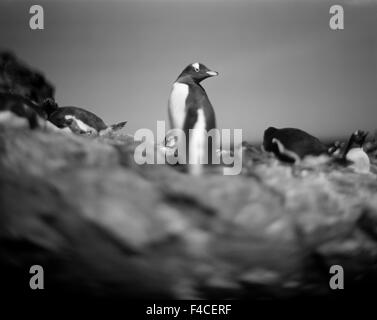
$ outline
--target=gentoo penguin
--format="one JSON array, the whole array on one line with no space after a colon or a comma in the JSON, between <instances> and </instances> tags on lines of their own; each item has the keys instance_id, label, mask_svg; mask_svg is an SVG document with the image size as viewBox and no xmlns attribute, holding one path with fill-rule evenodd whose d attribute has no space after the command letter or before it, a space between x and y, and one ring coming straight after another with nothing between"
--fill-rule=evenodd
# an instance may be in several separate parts
<instances>
[{"instance_id":1,"label":"gentoo penguin","mask_svg":"<svg viewBox=\"0 0 377 320\"><path fill-rule=\"evenodd\" d=\"M291 163L295 163L298 162L306 156L310 155L314 156L318 156L323 154L327 154L327 149L325 145L315 137L299 129L293 128L288 128L278 129L270 126L264 133L263 146L266 151L274 153L279 160Z\"/></svg>"},{"instance_id":2,"label":"gentoo penguin","mask_svg":"<svg viewBox=\"0 0 377 320\"><path fill-rule=\"evenodd\" d=\"M43 127L46 121L45 120L47 117L40 106L32 101L20 95L11 93L0 93L0 122L7 122L11 121L12 116L15 116L26 119L31 129L34 129L38 127Z\"/></svg>"},{"instance_id":3,"label":"gentoo penguin","mask_svg":"<svg viewBox=\"0 0 377 320\"><path fill-rule=\"evenodd\" d=\"M69 127L73 132L78 133L94 134L98 134L102 135L113 131L117 131L123 128L127 122L127 121L112 125L108 126L105 124L103 120L91 112L81 108L72 106L60 107L54 108L53 106L49 106L50 112L46 111L48 114L48 120L52 123L59 128L64 128Z\"/></svg>"},{"instance_id":4,"label":"gentoo penguin","mask_svg":"<svg viewBox=\"0 0 377 320\"><path fill-rule=\"evenodd\" d=\"M360 131L362 130L357 130L352 134L346 147L343 154L342 159L343 161L348 162L350 168L352 168L355 172L362 173L368 173L370 170L370 161L369 157L363 149L363 145L368 134L368 132Z\"/></svg>"},{"instance_id":5,"label":"gentoo penguin","mask_svg":"<svg viewBox=\"0 0 377 320\"><path fill-rule=\"evenodd\" d=\"M168 103L168 111L172 129L181 129L185 133L186 143L186 161L190 164L188 167L190 173L195 174L200 174L202 170L200 163L200 159L206 159L205 149L208 149L208 164L212 164L212 146L215 142L213 140L209 141L208 140L204 130L209 131L216 128L215 112L204 89L200 84L204 79L218 75L218 72L212 71L202 64L197 62L187 66L181 73L173 84ZM195 130L190 132L190 128Z\"/></svg>"}]
</instances>

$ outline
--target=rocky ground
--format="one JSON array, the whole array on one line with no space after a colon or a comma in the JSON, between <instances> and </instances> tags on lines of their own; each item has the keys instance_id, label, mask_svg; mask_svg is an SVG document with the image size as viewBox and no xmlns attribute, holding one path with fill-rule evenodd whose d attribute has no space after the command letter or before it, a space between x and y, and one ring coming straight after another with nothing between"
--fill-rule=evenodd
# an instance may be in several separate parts
<instances>
[{"instance_id":1,"label":"rocky ground","mask_svg":"<svg viewBox=\"0 0 377 320\"><path fill-rule=\"evenodd\" d=\"M302 297L328 297L359 296L377 287L377 171L375 150L371 147L372 170L370 174L356 174L351 169L325 164L313 166L303 164L292 167L281 163L255 146L248 146L244 154L244 168L239 176L226 176L213 172L201 177L191 176L167 165L135 165L132 154L136 145L131 136L124 134L101 137L78 136L44 129L31 130L26 126L2 124L0 130L0 266L5 276L2 286L20 293L29 291L30 266L36 264L44 266L46 292L53 294L66 292L101 297L158 298L229 298L282 299ZM345 274L345 291L329 290L330 266L335 264L343 266Z\"/></svg>"}]
</instances>

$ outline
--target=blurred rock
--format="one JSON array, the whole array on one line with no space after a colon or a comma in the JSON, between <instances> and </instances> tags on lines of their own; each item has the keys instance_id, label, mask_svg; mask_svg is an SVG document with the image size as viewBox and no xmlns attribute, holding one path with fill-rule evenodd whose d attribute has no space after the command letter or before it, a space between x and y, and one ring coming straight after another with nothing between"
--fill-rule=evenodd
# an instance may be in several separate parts
<instances>
[{"instance_id":1,"label":"blurred rock","mask_svg":"<svg viewBox=\"0 0 377 320\"><path fill-rule=\"evenodd\" d=\"M246 175L228 177L213 173L201 178L189 176L165 165L138 166L131 163L135 144L130 137L83 137L41 130L30 131L26 128L0 127L0 224L1 266L17 275L27 271L31 264L42 264L48 272L48 282L52 292L66 292L102 296L193 298L277 298L305 296L332 296L328 286L328 270L332 264L341 264L346 270L348 285L352 284L355 295L375 285L377 256L376 220L377 204L375 197L377 182L374 176L355 174L351 171L311 171L304 176L294 175L291 167L279 163L259 160L254 167L254 176Z\"/></svg>"}]
</instances>

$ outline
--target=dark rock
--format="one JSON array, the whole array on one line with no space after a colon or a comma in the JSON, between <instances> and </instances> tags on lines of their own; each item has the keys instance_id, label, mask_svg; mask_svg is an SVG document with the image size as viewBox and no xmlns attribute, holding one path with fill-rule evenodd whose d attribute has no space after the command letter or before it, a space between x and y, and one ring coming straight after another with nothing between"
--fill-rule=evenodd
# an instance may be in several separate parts
<instances>
[{"instance_id":1,"label":"dark rock","mask_svg":"<svg viewBox=\"0 0 377 320\"><path fill-rule=\"evenodd\" d=\"M2 122L8 122L12 121L12 118L21 118L16 120L24 119L28 123L30 128L34 129L38 127L44 126L45 122L46 116L42 109L36 104L30 100L20 95L11 93L6 93L0 92L0 112L10 112L10 119L9 114L7 119L2 118Z\"/></svg>"},{"instance_id":2,"label":"dark rock","mask_svg":"<svg viewBox=\"0 0 377 320\"><path fill-rule=\"evenodd\" d=\"M14 94L18 94L33 101L38 104L42 103L46 98L54 98L54 88L45 77L42 73L32 69L20 60L11 52L0 52L0 92L10 92Z\"/></svg>"}]
</instances>

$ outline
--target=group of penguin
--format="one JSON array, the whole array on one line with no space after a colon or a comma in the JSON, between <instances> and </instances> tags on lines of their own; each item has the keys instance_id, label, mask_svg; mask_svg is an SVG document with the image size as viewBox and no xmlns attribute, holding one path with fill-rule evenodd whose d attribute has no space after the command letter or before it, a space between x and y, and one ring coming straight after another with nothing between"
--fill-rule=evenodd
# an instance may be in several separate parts
<instances>
[{"instance_id":1,"label":"group of penguin","mask_svg":"<svg viewBox=\"0 0 377 320\"><path fill-rule=\"evenodd\" d=\"M279 160L290 163L298 163L307 156L317 156L327 155L334 162L351 168L358 173L368 173L370 170L370 161L369 157L363 148L368 133L360 130L355 131L350 137L348 142L344 148L337 142L328 147L315 137L299 129L291 128L278 129L271 127L264 131L263 147L265 151L273 152Z\"/></svg>"},{"instance_id":2,"label":"group of penguin","mask_svg":"<svg viewBox=\"0 0 377 320\"><path fill-rule=\"evenodd\" d=\"M211 144L213 140L209 140L205 133L216 127L216 120L214 110L204 89L200 84L204 79L218 75L218 73L209 69L203 64L197 62L187 66L178 77L174 83L170 96L168 105L169 116L172 129L181 129L186 135L186 146L190 161L193 157L194 163L200 158L202 152L208 152L208 159L210 159L212 153ZM367 136L366 132L359 130L352 134L344 150L341 150L341 146L336 144L329 148L318 139L302 130L294 128L288 128L278 129L270 126L264 133L263 142L263 149L268 152L272 152L279 160L289 163L298 163L308 156L316 156L326 155L333 161L352 168L359 173L368 173L370 170L370 159L363 149L363 145ZM191 129L203 129L197 130L188 131ZM203 147L207 144L208 148Z\"/></svg>"},{"instance_id":3,"label":"group of penguin","mask_svg":"<svg viewBox=\"0 0 377 320\"><path fill-rule=\"evenodd\" d=\"M209 163L211 163L212 147L212 142L205 133L216 128L216 119L214 110L204 88L199 84L205 79L218 75L218 72L211 70L201 63L196 62L187 66L180 74L173 85L168 102L168 111L171 129L179 129L185 132L187 152L190 163L198 163L204 152L208 152ZM367 134L359 130L352 134L346 147L341 153L340 146L328 147L315 137L299 129L291 128L278 129L271 127L264 131L263 146L264 150L273 153L279 160L289 163L297 163L307 156L314 156L327 155L346 165L351 165L357 172L369 172L370 164L368 155L364 152L363 147ZM49 98L38 104L17 94L8 92L0 94L0 122L4 113L9 112L28 120L29 126L33 129L48 124L52 124L59 129L67 129L75 133L96 134L101 135L107 132L116 131L124 127L127 122L121 122L117 124L108 126L103 120L88 110L72 106L60 107L53 99Z\"/></svg>"}]
</instances>

